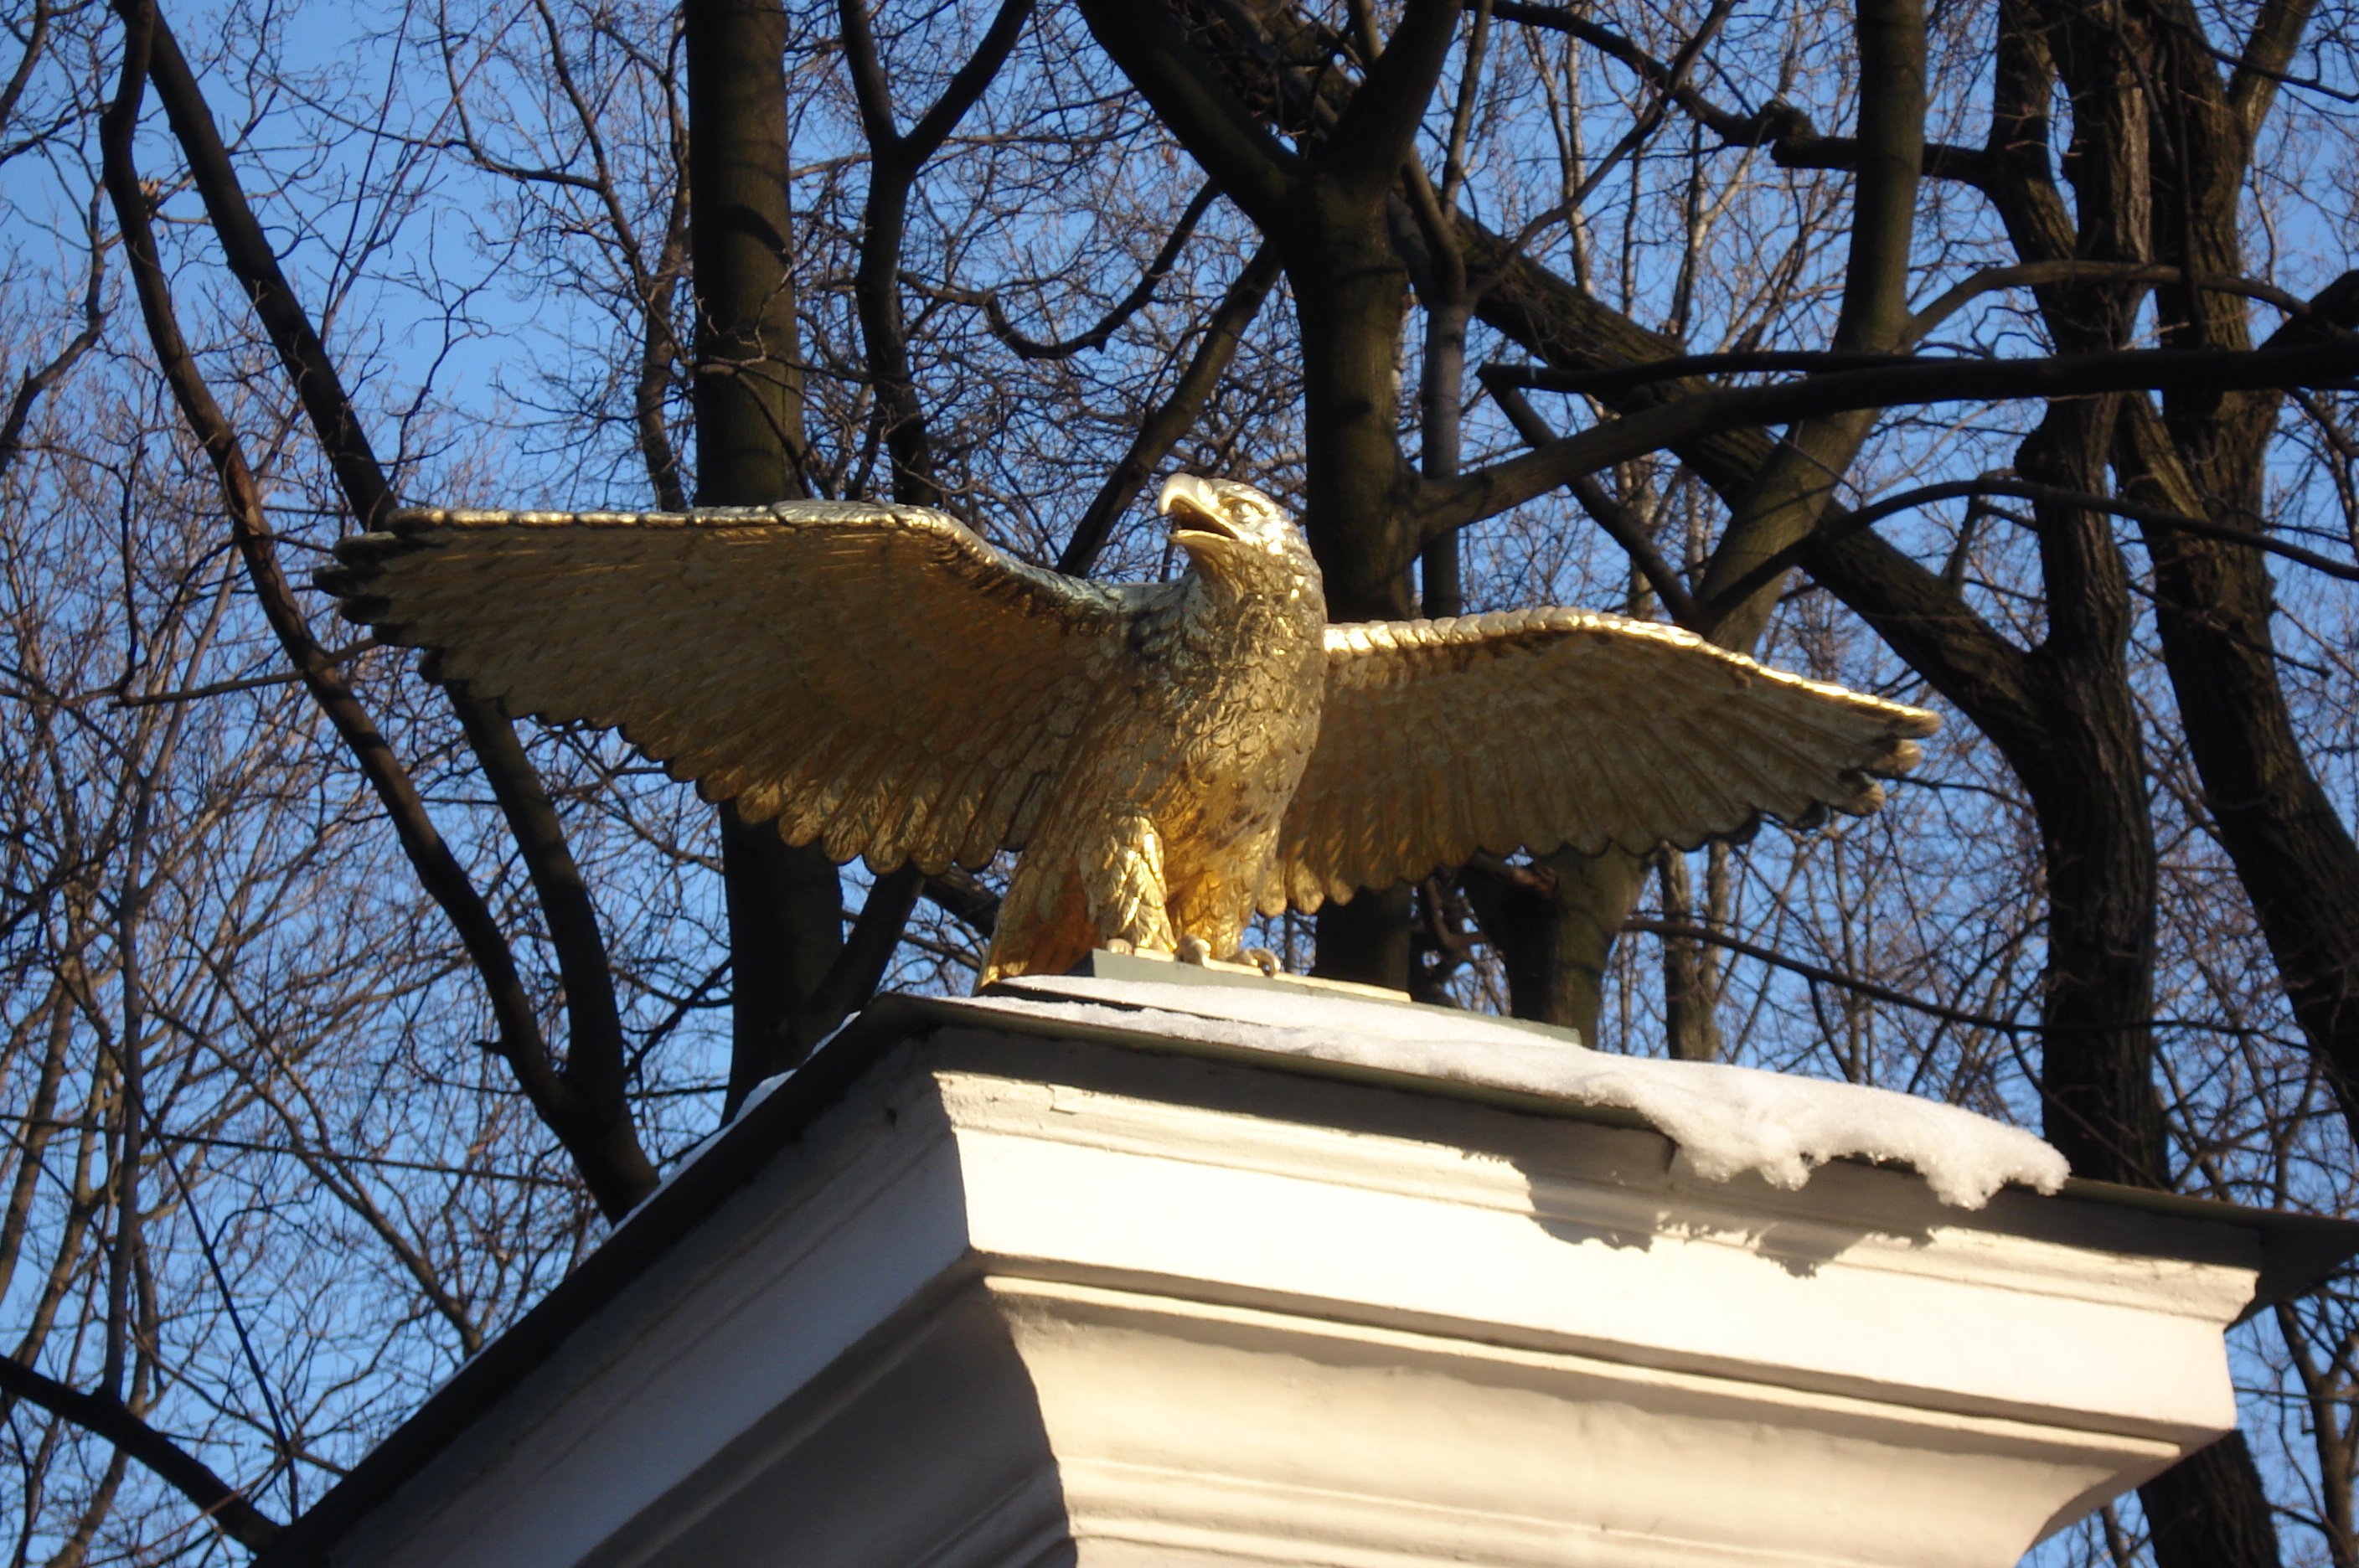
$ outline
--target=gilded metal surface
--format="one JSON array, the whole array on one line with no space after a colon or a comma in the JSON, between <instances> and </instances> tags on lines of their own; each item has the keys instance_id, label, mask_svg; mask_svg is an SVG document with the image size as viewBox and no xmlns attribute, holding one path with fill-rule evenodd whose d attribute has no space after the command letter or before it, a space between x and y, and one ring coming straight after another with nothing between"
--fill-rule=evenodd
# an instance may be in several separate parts
<instances>
[{"instance_id":1,"label":"gilded metal surface","mask_svg":"<svg viewBox=\"0 0 2359 1568\"><path fill-rule=\"evenodd\" d=\"M1021 850L984 976L1063 970L1108 942L1235 956L1248 919L1429 873L1481 850L1644 848L1745 831L1766 812L1793 822L1878 804L1876 778L1911 767L1933 714L1770 670L1674 628L1556 607L1444 620L1326 626L1318 567L1290 517L1251 486L1180 475L1161 495L1190 568L1169 583L1104 586L1016 562L940 512L880 504L808 502L673 515L415 510L345 544L321 583L386 642L429 649L427 673L546 720L609 725L710 799L872 868L980 866L1000 849Z\"/></svg>"}]
</instances>

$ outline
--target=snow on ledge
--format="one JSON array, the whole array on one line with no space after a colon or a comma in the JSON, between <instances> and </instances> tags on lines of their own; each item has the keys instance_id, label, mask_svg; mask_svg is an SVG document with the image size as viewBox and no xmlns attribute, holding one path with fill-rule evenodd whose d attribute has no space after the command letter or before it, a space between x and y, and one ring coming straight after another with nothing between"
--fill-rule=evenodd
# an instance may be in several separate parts
<instances>
[{"instance_id":1,"label":"snow on ledge","mask_svg":"<svg viewBox=\"0 0 2359 1568\"><path fill-rule=\"evenodd\" d=\"M1889 1091L1736 1066L1622 1056L1552 1041L1478 1014L1262 988L1080 977L1025 976L961 1006L1086 1023L1627 1109L1670 1138L1696 1175L1721 1181L1750 1170L1781 1189L1800 1189L1817 1166L1848 1155L1905 1163L1921 1173L1942 1203L1975 1210L2009 1181L2052 1194L2070 1172L2062 1154L2028 1132L1950 1105Z\"/></svg>"}]
</instances>

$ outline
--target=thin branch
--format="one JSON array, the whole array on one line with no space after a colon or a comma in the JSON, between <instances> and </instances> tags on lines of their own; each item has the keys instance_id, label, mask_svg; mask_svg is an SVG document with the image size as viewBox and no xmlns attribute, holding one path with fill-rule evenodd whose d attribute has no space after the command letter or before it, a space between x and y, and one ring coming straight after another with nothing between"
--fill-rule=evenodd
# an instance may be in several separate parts
<instances>
[{"instance_id":1,"label":"thin branch","mask_svg":"<svg viewBox=\"0 0 2359 1568\"><path fill-rule=\"evenodd\" d=\"M1032 12L1032 0L1005 0L973 52L955 72L939 98L893 149L913 167L929 159L981 96L1010 54Z\"/></svg>"},{"instance_id":2,"label":"thin branch","mask_svg":"<svg viewBox=\"0 0 2359 1568\"><path fill-rule=\"evenodd\" d=\"M232 680L168 692L115 696L111 705L117 708L130 708L199 700L213 696L300 682L305 677L298 670L279 674ZM382 645L373 637L329 652L324 656L329 663L340 665Z\"/></svg>"},{"instance_id":3,"label":"thin branch","mask_svg":"<svg viewBox=\"0 0 2359 1568\"><path fill-rule=\"evenodd\" d=\"M983 309L991 333L1023 360L1066 359L1082 352L1101 350L1115 332L1151 299L1154 290L1173 268L1195 227L1219 192L1209 181L1197 191L1135 288L1083 333L1047 343L1025 335L1009 321L996 292L962 289L929 285L908 274L902 274L902 281L931 298Z\"/></svg>"},{"instance_id":4,"label":"thin branch","mask_svg":"<svg viewBox=\"0 0 2359 1568\"><path fill-rule=\"evenodd\" d=\"M1509 242L1510 248L1521 252L1536 234L1577 212L1622 160L1637 151L1657 130L1685 84L1700 54L1724 24L1736 0L1716 0L1693 35L1682 46L1659 80L1649 82L1655 95L1626 133L1595 162L1576 189L1560 202L1527 222Z\"/></svg>"},{"instance_id":5,"label":"thin branch","mask_svg":"<svg viewBox=\"0 0 2359 1568\"><path fill-rule=\"evenodd\" d=\"M1778 102L1761 111L1740 115L1716 104L1627 38L1569 9L1511 0L1495 0L1492 14L1500 20L1543 27L1576 38L1625 66L1665 99L1679 105L1733 146L1752 146L1771 138L1776 125L1809 124L1796 110Z\"/></svg>"},{"instance_id":6,"label":"thin branch","mask_svg":"<svg viewBox=\"0 0 2359 1568\"><path fill-rule=\"evenodd\" d=\"M33 0L30 23L26 44L19 60L5 86L0 86L0 128L5 127L48 43L52 9L49 0Z\"/></svg>"},{"instance_id":7,"label":"thin branch","mask_svg":"<svg viewBox=\"0 0 2359 1568\"><path fill-rule=\"evenodd\" d=\"M2334 343L2274 350L2141 350L1991 361L1933 361L1896 367L1841 372L1769 387L1712 388L1631 414L1444 485L1426 485L1421 539L1487 517L1560 485L1573 476L1722 431L1751 426L1778 425L1843 411L1949 402L2073 397L2140 389L2235 390L2302 387L2342 387L2359 373L2359 343ZM1508 385L1547 386L1560 372L1508 369Z\"/></svg>"},{"instance_id":8,"label":"thin branch","mask_svg":"<svg viewBox=\"0 0 2359 1568\"><path fill-rule=\"evenodd\" d=\"M1480 81L1487 49L1491 21L1490 0L1475 0L1473 21L1465 51L1459 89L1444 148L1443 174L1440 195L1441 204L1454 207L1462 190L1466 172L1466 151L1472 129Z\"/></svg>"},{"instance_id":9,"label":"thin branch","mask_svg":"<svg viewBox=\"0 0 2359 1568\"><path fill-rule=\"evenodd\" d=\"M248 1370L254 1379L267 1417L278 1462L286 1465L290 1517L302 1511L294 1463L295 1446L291 1442L278 1405L220 1259L212 1232L203 1223L184 1176L167 1149L158 1153L181 1198L184 1214L197 1238L209 1272L230 1321Z\"/></svg>"},{"instance_id":10,"label":"thin branch","mask_svg":"<svg viewBox=\"0 0 2359 1568\"><path fill-rule=\"evenodd\" d=\"M264 498L233 428L216 402L181 334L132 149L147 50L142 44L139 77L125 73L125 89L103 126L105 181L159 369L219 479L233 538L267 623L314 699L355 759L387 815L423 888L446 914L482 980L496 1022L497 1049L543 1120L573 1154L593 1194L610 1214L625 1214L655 1181L652 1170L632 1139L618 1152L613 1126L583 1107L552 1064L535 1007L499 922L435 826L409 775L311 630L276 556ZM125 0L144 36L153 0Z\"/></svg>"},{"instance_id":11,"label":"thin branch","mask_svg":"<svg viewBox=\"0 0 2359 1568\"><path fill-rule=\"evenodd\" d=\"M97 231L96 213L92 214L91 252L83 303L83 325L52 359L22 377L0 422L0 474L4 474L22 452L23 436L35 402L66 376L98 342L104 323L103 289L105 245Z\"/></svg>"},{"instance_id":12,"label":"thin branch","mask_svg":"<svg viewBox=\"0 0 2359 1568\"><path fill-rule=\"evenodd\" d=\"M1497 365L1486 367L1484 376L1498 384L1603 397L1658 383L1704 376L1786 371L1815 375L1847 370L1886 368L1951 362L1907 354L1857 353L1804 350L1752 350L1687 354L1596 370L1530 370Z\"/></svg>"},{"instance_id":13,"label":"thin branch","mask_svg":"<svg viewBox=\"0 0 2359 1568\"><path fill-rule=\"evenodd\" d=\"M1909 490L1849 512L1762 562L1705 606L1706 615L1717 615L1822 548L1860 532L1888 517L1946 500L2009 497L2078 510L2111 514L2205 537L2249 545L2345 581L2359 582L2359 567L2262 534L2137 502L2012 479L1989 477L1949 482ZM2025 523L2011 514L1996 513L2010 521Z\"/></svg>"},{"instance_id":14,"label":"thin branch","mask_svg":"<svg viewBox=\"0 0 2359 1568\"><path fill-rule=\"evenodd\" d=\"M1723 148L1767 147L1777 166L1789 169L1852 170L1858 167L1864 147L1860 137L1821 136L1803 111L1779 99L1742 114L1714 103L1693 87L1674 81L1672 70L1625 38L1567 8L1498 0L1493 13L1500 19L1561 32L1590 45L1626 67L1721 138ZM1979 149L1929 142L1922 149L1921 171L1924 176L1982 188L1992 177L1991 160Z\"/></svg>"},{"instance_id":15,"label":"thin branch","mask_svg":"<svg viewBox=\"0 0 2359 1568\"><path fill-rule=\"evenodd\" d=\"M2298 76L2280 71L2257 67L2207 45L2206 51L2220 61L2238 66L2240 72L2248 72L2255 78L2278 85L2295 87L2345 103L2359 104L2359 93L2332 86L2317 78Z\"/></svg>"},{"instance_id":16,"label":"thin branch","mask_svg":"<svg viewBox=\"0 0 2359 1568\"><path fill-rule=\"evenodd\" d=\"M12 1357L0 1356L0 1394L33 1404L105 1440L179 1491L233 1540L258 1553L277 1540L285 1527L258 1510L241 1491L117 1400L80 1391L22 1365Z\"/></svg>"},{"instance_id":17,"label":"thin branch","mask_svg":"<svg viewBox=\"0 0 2359 1568\"><path fill-rule=\"evenodd\" d=\"M223 1149L236 1152L322 1160L336 1164L359 1164L378 1168L556 1188L571 1188L577 1184L567 1178L481 1170L329 1149L319 1150L202 1135L157 1132L151 1137L161 1145ZM103 1131L97 1124L70 1119L0 1113L0 1117L21 1126L54 1131Z\"/></svg>"},{"instance_id":18,"label":"thin branch","mask_svg":"<svg viewBox=\"0 0 2359 1568\"><path fill-rule=\"evenodd\" d=\"M1660 554L1637 516L1604 490L1591 474L1576 475L1568 485L1589 516L1623 549L1678 625L1702 633L1708 623L1681 578ZM1542 447L1558 438L1516 387L1492 381L1487 369L1481 376L1486 389L1527 444Z\"/></svg>"},{"instance_id":19,"label":"thin branch","mask_svg":"<svg viewBox=\"0 0 2359 1568\"><path fill-rule=\"evenodd\" d=\"M1902 346L1912 346L1974 298L1995 290L2093 279L2185 286L2254 299L2275 306L2289 316L2307 321L2318 319L2311 302L2261 280L2199 274L2190 278L2176 267L2088 260L2048 260L1983 269L1962 281L1913 317Z\"/></svg>"},{"instance_id":20,"label":"thin branch","mask_svg":"<svg viewBox=\"0 0 2359 1568\"><path fill-rule=\"evenodd\" d=\"M1626 918L1621 929L1708 943L1788 971L1814 983L1831 985L1951 1022L2006 1034L2110 1032L2127 1028L2187 1029L2243 1038L2268 1034L2264 1029L2201 1018L2172 1017L2068 1025L2013 1021L1949 1007L1855 975L1813 964L1706 928L1642 917Z\"/></svg>"},{"instance_id":21,"label":"thin branch","mask_svg":"<svg viewBox=\"0 0 2359 1568\"><path fill-rule=\"evenodd\" d=\"M1817 984L1827 984L1957 1024L2008 1034L2036 1031L2038 1025L1996 1018L1947 1007L1864 978L1808 963L1706 928L1643 917L1631 917L1624 920L1621 930L1711 944L1793 973Z\"/></svg>"},{"instance_id":22,"label":"thin branch","mask_svg":"<svg viewBox=\"0 0 2359 1568\"><path fill-rule=\"evenodd\" d=\"M1130 447L1088 506L1060 558L1057 570L1071 575L1087 575L1110 534L1114 524L1147 480L1196 421L1277 278L1281 267L1275 245L1265 244L1230 287L1209 321L1194 354L1169 397L1149 415Z\"/></svg>"}]
</instances>

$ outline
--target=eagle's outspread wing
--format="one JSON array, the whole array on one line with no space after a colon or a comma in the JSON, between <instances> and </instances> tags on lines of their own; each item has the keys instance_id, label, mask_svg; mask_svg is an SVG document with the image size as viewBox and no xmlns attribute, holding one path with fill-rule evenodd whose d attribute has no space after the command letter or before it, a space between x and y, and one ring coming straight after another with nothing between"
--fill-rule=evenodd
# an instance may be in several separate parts
<instances>
[{"instance_id":1,"label":"eagle's outspread wing","mask_svg":"<svg viewBox=\"0 0 2359 1568\"><path fill-rule=\"evenodd\" d=\"M1742 832L1764 814L1806 823L1825 808L1859 813L1882 800L1875 776L1904 772L1919 757L1910 738L1932 733L1935 714L1775 671L1677 628L1560 607L1440 620L1329 626L1327 689L1318 743L1288 812L1259 902L1266 913L1288 903L1302 909L1462 863L1476 851L1647 849L1665 840L1690 848L1705 837Z\"/></svg>"},{"instance_id":2,"label":"eagle's outspread wing","mask_svg":"<svg viewBox=\"0 0 2359 1568\"><path fill-rule=\"evenodd\" d=\"M631 744L751 821L776 820L790 843L818 842L838 861L863 855L873 866L973 865L1026 842L1095 693L1121 655L1130 595L1027 566L989 547L944 513L881 504L806 502L677 515L412 510L338 548L343 568L321 574L321 585L345 599L344 614L395 644L429 649L428 673L497 701L512 713L619 727Z\"/></svg>"}]
</instances>

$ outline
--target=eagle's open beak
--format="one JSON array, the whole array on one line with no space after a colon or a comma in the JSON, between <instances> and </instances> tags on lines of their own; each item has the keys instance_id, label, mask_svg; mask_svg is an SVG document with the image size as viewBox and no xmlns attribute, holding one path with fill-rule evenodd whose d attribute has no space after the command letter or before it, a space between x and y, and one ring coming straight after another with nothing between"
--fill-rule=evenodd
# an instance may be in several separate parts
<instances>
[{"instance_id":1,"label":"eagle's open beak","mask_svg":"<svg viewBox=\"0 0 2359 1568\"><path fill-rule=\"evenodd\" d=\"M1173 518L1172 534L1174 539L1184 544L1188 535L1208 536L1236 541L1239 536L1223 516L1218 495L1211 482L1196 474L1175 474L1162 486L1158 504L1158 513Z\"/></svg>"}]
</instances>

